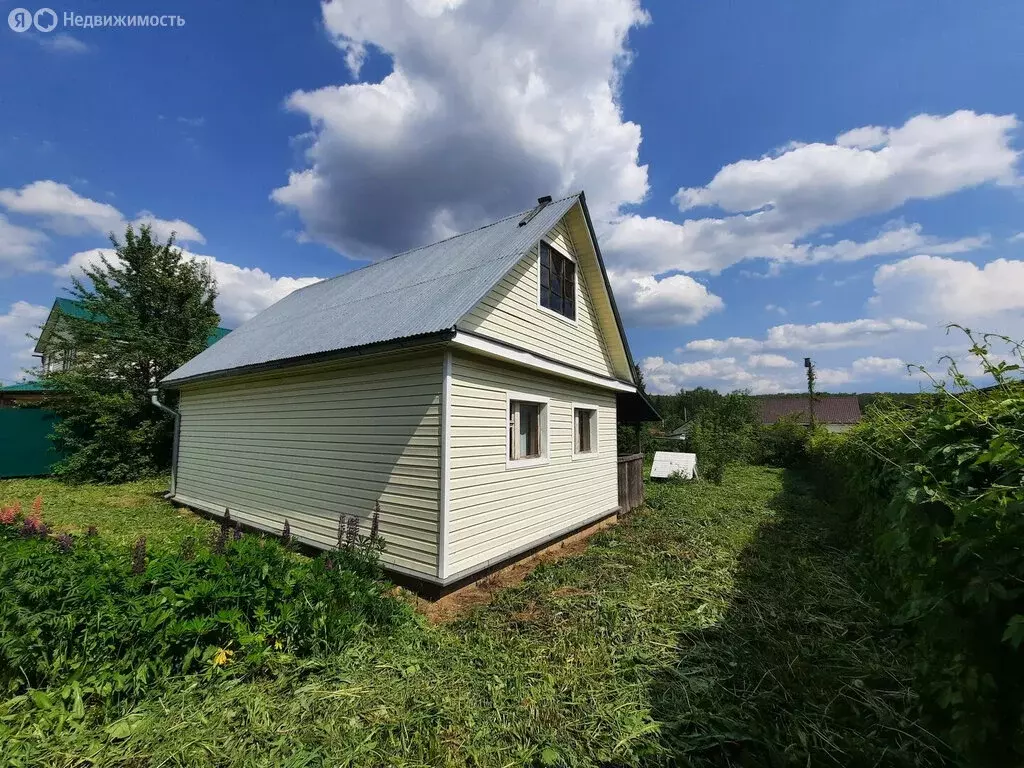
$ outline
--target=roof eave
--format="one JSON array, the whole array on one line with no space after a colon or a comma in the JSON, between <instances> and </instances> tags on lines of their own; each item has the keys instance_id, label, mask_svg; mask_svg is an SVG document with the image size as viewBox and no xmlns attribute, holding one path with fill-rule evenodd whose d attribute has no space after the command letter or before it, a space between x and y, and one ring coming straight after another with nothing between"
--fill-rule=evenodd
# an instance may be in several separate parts
<instances>
[{"instance_id":1,"label":"roof eave","mask_svg":"<svg viewBox=\"0 0 1024 768\"><path fill-rule=\"evenodd\" d=\"M46 319L41 327L40 332L33 350L35 354L44 354L44 346L52 332L52 323L54 322L55 314L62 311L59 308L58 299L55 299Z\"/></svg>"},{"instance_id":2,"label":"roof eave","mask_svg":"<svg viewBox=\"0 0 1024 768\"><path fill-rule=\"evenodd\" d=\"M165 378L158 385L160 389L169 390L177 389L185 385L273 371L297 366L384 353L394 351L413 349L450 341L455 335L455 329L445 329L440 331L353 347L276 360L268 362L215 371L171 380Z\"/></svg>"},{"instance_id":3,"label":"roof eave","mask_svg":"<svg viewBox=\"0 0 1024 768\"><path fill-rule=\"evenodd\" d=\"M604 289L608 296L608 300L611 305L611 313L615 320L615 326L618 330L618 335L623 341L623 346L626 350L626 360L630 367L630 378L639 391L639 382L637 381L636 364L633 360L633 354L630 350L630 341L626 336L626 330L623 324L623 318L618 312L618 308L615 304L615 295L611 289L611 283L608 279L608 270L604 268L604 258L601 254L601 247L597 240L597 233L594 229L594 223L590 216L590 210L587 206L587 193L580 189L580 206L583 211L583 216L587 224L587 228L590 233L590 239L594 246L594 252L597 256L597 264L601 269L601 277L604 281Z\"/></svg>"}]
</instances>

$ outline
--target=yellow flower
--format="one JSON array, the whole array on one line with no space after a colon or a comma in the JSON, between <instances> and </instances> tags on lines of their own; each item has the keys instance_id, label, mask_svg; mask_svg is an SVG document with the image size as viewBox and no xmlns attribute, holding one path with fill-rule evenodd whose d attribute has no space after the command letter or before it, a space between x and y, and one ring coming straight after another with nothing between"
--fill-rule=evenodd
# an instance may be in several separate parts
<instances>
[{"instance_id":1,"label":"yellow flower","mask_svg":"<svg viewBox=\"0 0 1024 768\"><path fill-rule=\"evenodd\" d=\"M234 651L221 648L215 654L213 658L213 664L218 667L226 665L234 654Z\"/></svg>"}]
</instances>

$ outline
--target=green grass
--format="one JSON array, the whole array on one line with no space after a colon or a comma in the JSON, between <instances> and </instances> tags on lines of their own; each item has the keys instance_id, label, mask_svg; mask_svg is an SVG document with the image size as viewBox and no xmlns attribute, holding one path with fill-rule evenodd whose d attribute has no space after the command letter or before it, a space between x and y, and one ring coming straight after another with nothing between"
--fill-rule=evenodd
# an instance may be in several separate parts
<instances>
[{"instance_id":1,"label":"green grass","mask_svg":"<svg viewBox=\"0 0 1024 768\"><path fill-rule=\"evenodd\" d=\"M83 531L94 524L102 535L118 543L129 545L140 535L146 536L150 547L173 547L188 535L204 536L216 529L214 524L184 510L179 511L162 498L168 487L166 477L117 485L71 485L52 479L29 479L0 480L0 506L7 506L19 500L27 511L36 497L43 497L43 520L56 530Z\"/></svg>"},{"instance_id":2,"label":"green grass","mask_svg":"<svg viewBox=\"0 0 1024 768\"><path fill-rule=\"evenodd\" d=\"M273 676L178 679L141 702L66 720L57 728L42 724L28 700L0 706L0 725L9 729L0 747L27 764L167 766L515 766L519 765L904 766L940 764L941 746L916 723L906 667L883 613L867 598L866 571L845 541L842 523L797 480L776 470L742 467L731 470L721 487L698 483L650 486L647 509L594 538L583 555L541 567L521 585L500 592L493 604L450 626L408 625L388 642L358 641L340 655L300 663L280 658Z\"/></svg>"}]
</instances>

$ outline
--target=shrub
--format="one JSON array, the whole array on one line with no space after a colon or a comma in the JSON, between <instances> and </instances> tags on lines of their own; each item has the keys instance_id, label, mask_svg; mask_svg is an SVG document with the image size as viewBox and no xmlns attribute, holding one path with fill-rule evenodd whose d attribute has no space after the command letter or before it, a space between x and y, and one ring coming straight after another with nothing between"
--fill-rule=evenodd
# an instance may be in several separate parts
<instances>
[{"instance_id":1,"label":"shrub","mask_svg":"<svg viewBox=\"0 0 1024 768\"><path fill-rule=\"evenodd\" d=\"M769 466L791 468L802 466L807 461L807 448L812 432L804 425L797 423L794 419L782 418L774 424L759 427L757 434L757 462Z\"/></svg>"},{"instance_id":2,"label":"shrub","mask_svg":"<svg viewBox=\"0 0 1024 768\"><path fill-rule=\"evenodd\" d=\"M726 468L733 463L750 461L755 455L755 427L757 419L754 402L750 396L742 392L733 392L709 404L695 420L689 444L697 457L697 469L701 478L718 484L722 482Z\"/></svg>"},{"instance_id":3,"label":"shrub","mask_svg":"<svg viewBox=\"0 0 1024 768\"><path fill-rule=\"evenodd\" d=\"M388 585L379 579L378 543L360 542L312 560L297 556L275 540L244 536L227 542L221 555L187 540L179 552L146 551L144 538L130 550L112 546L99 536L49 538L23 534L21 525L0 525L0 673L0 684L11 694L30 688L54 687L77 696L138 696L155 682L175 674L215 671L230 664L252 670L278 651L303 657L336 651L361 633L391 629L410 616L408 606L387 593Z\"/></svg>"},{"instance_id":4,"label":"shrub","mask_svg":"<svg viewBox=\"0 0 1024 768\"><path fill-rule=\"evenodd\" d=\"M932 722L943 730L952 745L976 763L1018 764L1024 755L1024 520L1024 387L1013 375L1019 365L995 361L989 351L989 335L979 342L969 333L972 353L997 382L993 388L977 391L952 363L950 373L955 389L937 384L938 400L906 408L884 405L872 409L866 422L845 436L814 436L809 447L811 469L827 494L839 497L858 514L863 531L871 537L883 588L915 648L917 686ZM1012 344L1014 355L1021 356L1021 345Z\"/></svg>"}]
</instances>

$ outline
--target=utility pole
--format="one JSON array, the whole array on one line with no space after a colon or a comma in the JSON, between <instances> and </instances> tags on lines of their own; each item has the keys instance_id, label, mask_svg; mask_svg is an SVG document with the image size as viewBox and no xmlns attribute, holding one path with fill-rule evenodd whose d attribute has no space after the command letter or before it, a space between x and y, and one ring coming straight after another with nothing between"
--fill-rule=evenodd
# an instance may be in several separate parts
<instances>
[{"instance_id":1,"label":"utility pole","mask_svg":"<svg viewBox=\"0 0 1024 768\"><path fill-rule=\"evenodd\" d=\"M804 363L807 374L807 384L809 412L809 423L812 430L816 427L816 422L814 410L815 390L815 371L813 362L810 357L805 357Z\"/></svg>"}]
</instances>

